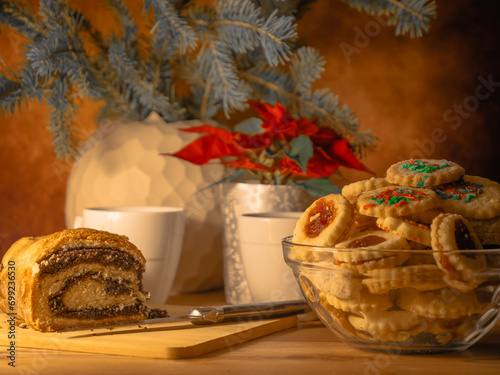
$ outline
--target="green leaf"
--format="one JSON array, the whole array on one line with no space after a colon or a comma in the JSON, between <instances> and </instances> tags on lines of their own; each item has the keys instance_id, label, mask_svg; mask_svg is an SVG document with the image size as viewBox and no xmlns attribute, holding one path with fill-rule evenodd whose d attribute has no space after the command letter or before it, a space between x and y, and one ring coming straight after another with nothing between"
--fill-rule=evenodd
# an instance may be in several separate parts
<instances>
[{"instance_id":1,"label":"green leaf","mask_svg":"<svg viewBox=\"0 0 500 375\"><path fill-rule=\"evenodd\" d=\"M255 117L251 117L239 123L235 126L235 131L241 133L243 133L249 135L254 135L263 132L262 123L264 122L260 119Z\"/></svg>"},{"instance_id":2,"label":"green leaf","mask_svg":"<svg viewBox=\"0 0 500 375\"><path fill-rule=\"evenodd\" d=\"M290 158L296 161L301 168L304 173L306 172L307 164L309 160L313 155L313 144L311 140L308 136L302 135L291 141L290 146L291 144L290 152L286 155Z\"/></svg>"},{"instance_id":3,"label":"green leaf","mask_svg":"<svg viewBox=\"0 0 500 375\"><path fill-rule=\"evenodd\" d=\"M245 175L246 171L244 170L237 170L229 175L215 182L208 185L197 191L197 193L201 192L202 191L225 182L229 182L237 180Z\"/></svg>"},{"instance_id":4,"label":"green leaf","mask_svg":"<svg viewBox=\"0 0 500 375\"><path fill-rule=\"evenodd\" d=\"M265 151L268 157L271 158L281 157L284 155L291 157L282 149L278 150L276 153L271 150L268 147Z\"/></svg>"},{"instance_id":5,"label":"green leaf","mask_svg":"<svg viewBox=\"0 0 500 375\"><path fill-rule=\"evenodd\" d=\"M297 182L291 181L292 184L302 187L312 195L321 196L325 196L331 194L340 194L340 189L335 185L327 178L326 178L308 179L310 180L301 181Z\"/></svg>"}]
</instances>

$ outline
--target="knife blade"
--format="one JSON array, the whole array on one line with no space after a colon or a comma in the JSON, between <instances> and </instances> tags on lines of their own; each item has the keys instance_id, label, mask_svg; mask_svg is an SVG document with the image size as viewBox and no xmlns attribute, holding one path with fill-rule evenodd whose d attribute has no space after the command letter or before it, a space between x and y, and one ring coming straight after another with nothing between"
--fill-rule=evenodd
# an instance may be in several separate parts
<instances>
[{"instance_id":1,"label":"knife blade","mask_svg":"<svg viewBox=\"0 0 500 375\"><path fill-rule=\"evenodd\" d=\"M227 305L196 307L191 309L188 315L176 316L143 320L134 322L114 323L99 325L67 328L56 332L70 332L89 331L91 332L73 337L80 337L104 335L122 333L143 332L146 330L155 331L160 330L177 329L170 323L181 322L190 322L194 326L217 324L232 322L236 322L251 321L269 319L301 314L311 310L304 300L293 300L291 301L284 301L257 303L234 305Z\"/></svg>"}]
</instances>

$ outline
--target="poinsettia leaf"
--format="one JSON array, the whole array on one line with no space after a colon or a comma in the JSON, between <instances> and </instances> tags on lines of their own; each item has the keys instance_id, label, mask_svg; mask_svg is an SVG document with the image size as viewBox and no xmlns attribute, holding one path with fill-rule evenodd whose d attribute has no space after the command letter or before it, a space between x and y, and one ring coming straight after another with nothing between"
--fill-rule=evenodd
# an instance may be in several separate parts
<instances>
[{"instance_id":1,"label":"poinsettia leaf","mask_svg":"<svg viewBox=\"0 0 500 375\"><path fill-rule=\"evenodd\" d=\"M287 157L285 157L278 160L278 166L275 167L284 175L287 175L292 174L300 176L306 176L306 174L298 165L295 161ZM316 176L311 176L314 177Z\"/></svg>"},{"instance_id":2,"label":"poinsettia leaf","mask_svg":"<svg viewBox=\"0 0 500 375\"><path fill-rule=\"evenodd\" d=\"M371 171L358 160L352 151L348 142L346 139L342 139L333 143L330 148L327 152L329 156L335 160L340 164L346 167L360 170L372 173L374 173Z\"/></svg>"},{"instance_id":3,"label":"poinsettia leaf","mask_svg":"<svg viewBox=\"0 0 500 375\"><path fill-rule=\"evenodd\" d=\"M263 132L262 123L264 122L260 119L255 117L251 117L251 118L245 120L237 124L234 129L235 131L249 135L254 135Z\"/></svg>"},{"instance_id":4,"label":"poinsettia leaf","mask_svg":"<svg viewBox=\"0 0 500 375\"><path fill-rule=\"evenodd\" d=\"M254 109L258 111L262 118L268 121L273 119L277 120L281 119L283 112L284 108L276 102L276 107L263 102L259 102L250 100L247 103Z\"/></svg>"},{"instance_id":5,"label":"poinsettia leaf","mask_svg":"<svg viewBox=\"0 0 500 375\"><path fill-rule=\"evenodd\" d=\"M313 157L309 160L308 165L307 172L307 176L311 178L317 178L330 176L332 174L337 170L340 164L336 160L332 159L321 149L316 149Z\"/></svg>"},{"instance_id":6,"label":"poinsettia leaf","mask_svg":"<svg viewBox=\"0 0 500 375\"><path fill-rule=\"evenodd\" d=\"M318 131L314 134L310 136L315 146L322 147L326 147L333 143L335 140L340 139L340 136L331 128L324 126L320 126L319 128L318 126Z\"/></svg>"},{"instance_id":7,"label":"poinsettia leaf","mask_svg":"<svg viewBox=\"0 0 500 375\"><path fill-rule=\"evenodd\" d=\"M213 159L217 159L229 156L235 156L243 154L244 150L236 144L226 142L218 137L218 135L212 134L203 136L190 143L180 150L173 154L167 153L161 155L170 155L190 162L197 165L202 165Z\"/></svg>"},{"instance_id":8,"label":"poinsettia leaf","mask_svg":"<svg viewBox=\"0 0 500 375\"><path fill-rule=\"evenodd\" d=\"M301 135L291 141L290 146L290 151L286 154L290 159L295 160L300 167L305 172L307 168L307 164L309 160L313 155L314 150L313 149L313 144L309 137L304 135Z\"/></svg>"},{"instance_id":9,"label":"poinsettia leaf","mask_svg":"<svg viewBox=\"0 0 500 375\"><path fill-rule=\"evenodd\" d=\"M300 134L308 136L312 136L318 133L319 129L319 127L313 122L305 118L301 118L297 120L296 121L296 125L298 130Z\"/></svg>"},{"instance_id":10,"label":"poinsettia leaf","mask_svg":"<svg viewBox=\"0 0 500 375\"><path fill-rule=\"evenodd\" d=\"M248 157L244 156L245 157L240 157L236 159L228 161L225 161L220 164L222 164L228 167L235 168L247 169L257 171L263 171L268 173L269 169L262 165L257 163L252 162Z\"/></svg>"},{"instance_id":11,"label":"poinsettia leaf","mask_svg":"<svg viewBox=\"0 0 500 375\"><path fill-rule=\"evenodd\" d=\"M236 133L234 140L242 147L249 149L264 149L268 147L271 143L271 138L269 133L262 132L252 135L248 135L241 133Z\"/></svg>"},{"instance_id":12,"label":"poinsettia leaf","mask_svg":"<svg viewBox=\"0 0 500 375\"><path fill-rule=\"evenodd\" d=\"M312 195L321 196L325 196L331 194L339 194L340 190L338 186L334 185L329 179L325 177L326 178L317 178L301 181L291 181L292 185L301 186Z\"/></svg>"},{"instance_id":13,"label":"poinsettia leaf","mask_svg":"<svg viewBox=\"0 0 500 375\"><path fill-rule=\"evenodd\" d=\"M186 128L179 128L180 131L187 132L201 133L208 134L212 134L217 136L221 139L227 142L232 142L234 138L234 137L233 133L227 130L213 126L209 125L200 125L202 126L198 126Z\"/></svg>"}]
</instances>

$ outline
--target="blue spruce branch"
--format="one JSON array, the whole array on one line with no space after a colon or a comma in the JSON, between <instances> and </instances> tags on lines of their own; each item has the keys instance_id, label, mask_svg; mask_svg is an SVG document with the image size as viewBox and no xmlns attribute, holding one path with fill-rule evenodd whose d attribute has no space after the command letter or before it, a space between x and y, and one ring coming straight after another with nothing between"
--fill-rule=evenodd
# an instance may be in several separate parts
<instances>
[{"instance_id":1,"label":"blue spruce branch","mask_svg":"<svg viewBox=\"0 0 500 375\"><path fill-rule=\"evenodd\" d=\"M436 4L434 0L347 0L343 0L353 7L371 14L386 15L391 16L387 24L391 26L396 26L396 35L403 35L410 33L411 37L421 37L424 31L428 31L431 19L436 16Z\"/></svg>"},{"instance_id":2,"label":"blue spruce branch","mask_svg":"<svg viewBox=\"0 0 500 375\"><path fill-rule=\"evenodd\" d=\"M312 91L312 86L322 74L325 62L322 56L312 48L293 46L297 36L296 20L314 0L219 0L215 6L201 6L189 0L143 0L143 16L153 25L147 35L141 34L124 0L107 0L107 7L118 19L119 31L110 35L102 35L80 11L71 7L69 0L40 0L38 13L19 0L10 1L0 0L0 24L8 25L28 39L24 52L26 59L23 67L14 73L6 68L0 69L0 111L9 116L31 100L39 100L53 107L49 126L57 156L68 159L74 157L81 138L74 122L80 99L87 98L104 101L100 116L118 116L139 120L156 111L169 122L190 118L209 119L221 111L228 117L234 110L243 110L248 99L283 103L295 116L315 118L324 126L329 126L350 140L354 150L361 155L375 144L376 138L369 132L360 132L358 120L351 109L341 104L337 96L326 89ZM396 34L418 36L429 27L430 21L435 15L435 2L420 0L344 0L365 12L390 15L389 24L396 26ZM188 86L189 96L180 95L176 88L179 82Z\"/></svg>"},{"instance_id":3,"label":"blue spruce branch","mask_svg":"<svg viewBox=\"0 0 500 375\"><path fill-rule=\"evenodd\" d=\"M0 0L0 24L8 25L18 32L22 34L27 38L36 42L39 38L45 34L47 29L46 25L38 23L36 19L33 16L34 13L29 4L24 4L21 0L10 1Z\"/></svg>"}]
</instances>

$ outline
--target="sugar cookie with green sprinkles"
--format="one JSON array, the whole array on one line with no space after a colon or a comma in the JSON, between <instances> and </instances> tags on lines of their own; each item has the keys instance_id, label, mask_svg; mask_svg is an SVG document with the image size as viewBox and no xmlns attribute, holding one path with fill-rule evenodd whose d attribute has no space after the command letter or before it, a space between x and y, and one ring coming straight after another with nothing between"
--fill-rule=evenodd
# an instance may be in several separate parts
<instances>
[{"instance_id":1,"label":"sugar cookie with green sprinkles","mask_svg":"<svg viewBox=\"0 0 500 375\"><path fill-rule=\"evenodd\" d=\"M455 181L465 174L464 168L453 162L445 160L431 159L410 159L393 164L387 171L386 180L392 184L417 187L430 187Z\"/></svg>"},{"instance_id":2,"label":"sugar cookie with green sprinkles","mask_svg":"<svg viewBox=\"0 0 500 375\"><path fill-rule=\"evenodd\" d=\"M440 206L447 212L461 215L468 218L481 219L489 219L500 215L500 184L483 177L466 175L456 181L436 186L432 189L437 193Z\"/></svg>"},{"instance_id":3,"label":"sugar cookie with green sprinkles","mask_svg":"<svg viewBox=\"0 0 500 375\"><path fill-rule=\"evenodd\" d=\"M389 186L369 191L360 195L357 201L356 208L360 214L377 217L398 217L410 215L414 213L428 210L438 206L438 199L436 193L431 189L397 186Z\"/></svg>"}]
</instances>

